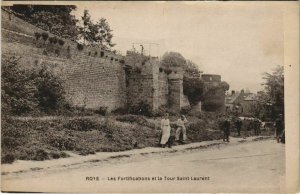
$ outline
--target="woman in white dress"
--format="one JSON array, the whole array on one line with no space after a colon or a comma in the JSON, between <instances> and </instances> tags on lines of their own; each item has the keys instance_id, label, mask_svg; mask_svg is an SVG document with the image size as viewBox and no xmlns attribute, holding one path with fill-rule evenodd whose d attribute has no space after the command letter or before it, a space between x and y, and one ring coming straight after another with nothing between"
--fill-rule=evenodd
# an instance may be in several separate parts
<instances>
[{"instance_id":1,"label":"woman in white dress","mask_svg":"<svg viewBox=\"0 0 300 194\"><path fill-rule=\"evenodd\" d=\"M171 130L170 126L170 122L168 117L169 117L168 113L167 112L165 116L161 121L161 130L162 130L161 134L160 145L163 147L165 147L166 143L167 143L170 136L170 130Z\"/></svg>"}]
</instances>

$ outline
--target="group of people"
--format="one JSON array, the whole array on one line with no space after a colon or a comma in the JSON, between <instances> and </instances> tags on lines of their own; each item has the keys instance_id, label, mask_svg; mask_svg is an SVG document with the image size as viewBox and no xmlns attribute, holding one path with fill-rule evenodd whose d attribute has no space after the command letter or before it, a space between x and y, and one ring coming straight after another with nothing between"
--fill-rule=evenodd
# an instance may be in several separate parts
<instances>
[{"instance_id":1,"label":"group of people","mask_svg":"<svg viewBox=\"0 0 300 194\"><path fill-rule=\"evenodd\" d=\"M219 127L223 132L223 141L225 141L229 142L230 129L234 127L236 128L237 134L239 136L241 136L241 131L243 124L242 120L239 118L231 118L225 115L223 115L219 122ZM261 123L258 119L254 119L254 120L249 121L248 128L247 126L248 131L253 129L254 131L254 135L259 135L260 133ZM232 125L234 126L231 126Z\"/></svg>"},{"instance_id":2,"label":"group of people","mask_svg":"<svg viewBox=\"0 0 300 194\"><path fill-rule=\"evenodd\" d=\"M167 144L170 149L175 141L173 140L183 143L187 140L186 129L185 124L188 122L185 116L183 115L177 120L176 125L176 130L175 128L171 128L170 124L169 115L167 112L164 117L161 121L161 124L160 129L161 127L161 132L160 141L159 142L161 147L165 147ZM182 139L180 139L180 135L182 134Z\"/></svg>"},{"instance_id":3,"label":"group of people","mask_svg":"<svg viewBox=\"0 0 300 194\"><path fill-rule=\"evenodd\" d=\"M171 128L169 117L169 113L166 113L162 120L160 124L161 132L159 143L162 148L166 147L166 144L170 149L175 141L182 143L186 141L187 137L186 133L186 128L185 124L188 122L185 116L181 115L179 119L177 120L175 128ZM235 127L237 132L237 136L241 136L241 131L243 124L242 120L239 117L231 118L229 116L223 115L219 120L219 127L223 132L223 141L229 142L230 130L231 128ZM285 143L285 136L284 125L282 117L280 117L275 121L276 137L278 142ZM248 125L247 130L254 130L254 135L260 135L261 122L257 119L252 119L254 120L249 121Z\"/></svg>"}]
</instances>

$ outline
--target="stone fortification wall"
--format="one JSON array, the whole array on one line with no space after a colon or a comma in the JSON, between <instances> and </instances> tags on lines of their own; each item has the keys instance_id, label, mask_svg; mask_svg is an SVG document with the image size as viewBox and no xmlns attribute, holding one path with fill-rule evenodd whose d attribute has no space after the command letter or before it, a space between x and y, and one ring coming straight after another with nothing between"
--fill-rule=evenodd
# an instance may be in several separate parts
<instances>
[{"instance_id":1,"label":"stone fortification wall","mask_svg":"<svg viewBox=\"0 0 300 194\"><path fill-rule=\"evenodd\" d=\"M64 45L52 44L48 41L44 41L41 37L38 41L33 34L36 32L43 33L44 31L14 16L2 10L2 57L6 57L15 56L20 57L19 63L25 68L33 68L38 65L42 64L53 67L54 71L62 76L65 82L65 86L67 97L74 106L83 106L87 108L96 109L100 107L107 107L111 110L126 106L126 79L124 67L122 63L122 57L109 52L100 50L99 48L85 47L80 51L77 47L77 43L69 40L63 39ZM48 32L49 37L58 37Z\"/></svg>"},{"instance_id":2,"label":"stone fortification wall","mask_svg":"<svg viewBox=\"0 0 300 194\"><path fill-rule=\"evenodd\" d=\"M125 61L126 66L127 65L131 67L127 72L127 99L128 107L137 107L142 104L148 105L151 110L155 108L154 102L155 104L154 95L155 91L158 87L154 84L155 76L156 75L153 71L158 64L157 59L132 52L128 52Z\"/></svg>"},{"instance_id":3,"label":"stone fortification wall","mask_svg":"<svg viewBox=\"0 0 300 194\"><path fill-rule=\"evenodd\" d=\"M170 107L171 109L178 110L184 105L184 100L182 84L182 70L174 68L170 74L162 69L158 58L143 55L133 52L128 52L126 57L125 57L94 47L83 46L81 49L76 42L58 37L48 32L49 38L45 42L41 37L37 40L35 33L44 33L46 32L14 16L13 14L9 15L6 11L2 11L2 57L19 56L21 65L25 68L33 68L38 65L45 65L53 67L53 71L60 75L64 81L67 97L73 105L87 108L96 109L100 107L108 107L108 110L112 110L125 107L131 107L136 106L142 102L149 105L152 110L155 110L162 106ZM51 36L63 40L64 44L52 43L48 40Z\"/></svg>"}]
</instances>

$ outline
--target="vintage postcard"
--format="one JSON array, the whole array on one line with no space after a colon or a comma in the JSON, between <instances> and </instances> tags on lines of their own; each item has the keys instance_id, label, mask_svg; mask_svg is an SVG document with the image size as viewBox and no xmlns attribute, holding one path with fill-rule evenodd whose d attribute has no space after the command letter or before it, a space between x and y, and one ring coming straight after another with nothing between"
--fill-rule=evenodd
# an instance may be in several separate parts
<instances>
[{"instance_id":1,"label":"vintage postcard","mask_svg":"<svg viewBox=\"0 0 300 194\"><path fill-rule=\"evenodd\" d=\"M22 192L165 193L288 193L299 193L299 5L298 1L236 2L188 2L100 1L18 1L14 2L4 1L1 6L1 192Z\"/></svg>"}]
</instances>

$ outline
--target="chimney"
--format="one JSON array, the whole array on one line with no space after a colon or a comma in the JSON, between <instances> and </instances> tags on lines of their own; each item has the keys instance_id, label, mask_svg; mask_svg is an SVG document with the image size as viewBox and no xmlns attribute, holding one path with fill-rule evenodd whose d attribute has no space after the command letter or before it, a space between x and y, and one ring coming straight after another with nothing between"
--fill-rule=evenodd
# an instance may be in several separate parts
<instances>
[{"instance_id":1,"label":"chimney","mask_svg":"<svg viewBox=\"0 0 300 194\"><path fill-rule=\"evenodd\" d=\"M241 93L244 94L244 89L243 90L242 88Z\"/></svg>"}]
</instances>

